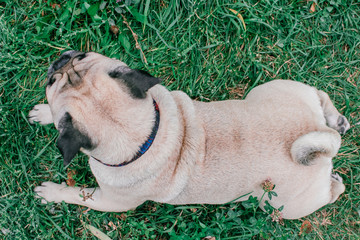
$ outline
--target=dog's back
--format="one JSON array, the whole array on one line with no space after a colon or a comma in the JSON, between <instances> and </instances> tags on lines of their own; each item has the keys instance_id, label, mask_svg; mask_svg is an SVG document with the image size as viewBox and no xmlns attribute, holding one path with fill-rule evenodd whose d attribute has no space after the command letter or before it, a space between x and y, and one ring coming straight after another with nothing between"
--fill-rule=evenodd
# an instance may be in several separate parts
<instances>
[{"instance_id":1,"label":"dog's back","mask_svg":"<svg viewBox=\"0 0 360 240\"><path fill-rule=\"evenodd\" d=\"M273 198L272 205L278 207L285 205L284 212L285 218L296 218L305 215L330 202L333 197L331 191L332 180L331 175L332 164L331 159L337 152L340 145L339 134L327 126L320 100L316 89L301 83L290 81L273 81L253 89L244 101L234 100L206 103L194 101L197 117L201 122L205 132L205 141L204 158L198 160L194 168L187 186L179 197L171 203L211 203L216 204L228 202L248 193L260 197L263 192L261 184L264 180L270 178L276 186L277 198ZM316 145L317 139L313 139L316 132L329 132L334 135L334 144L325 142L322 146ZM321 148L325 146L332 154L318 155L316 147ZM318 158L323 160L312 159L310 163L298 159L300 150L303 158L307 153L308 158ZM302 202L310 202L302 210ZM320 135L316 138L327 138L326 134Z\"/></svg>"}]
</instances>

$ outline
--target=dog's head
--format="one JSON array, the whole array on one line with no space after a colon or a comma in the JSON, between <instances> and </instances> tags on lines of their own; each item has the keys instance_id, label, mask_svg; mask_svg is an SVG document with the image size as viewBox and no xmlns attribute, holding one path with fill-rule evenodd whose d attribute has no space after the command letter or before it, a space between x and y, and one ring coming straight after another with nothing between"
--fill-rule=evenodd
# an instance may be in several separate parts
<instances>
[{"instance_id":1,"label":"dog's head","mask_svg":"<svg viewBox=\"0 0 360 240\"><path fill-rule=\"evenodd\" d=\"M157 78L153 77L144 71L129 68L126 64L118 60L112 59L93 52L86 53L77 51L67 51L61 55L59 59L52 63L48 70L47 76L48 80L46 90L47 97L52 113L55 125L59 131L59 137L57 141L58 147L64 158L64 164L68 165L80 149L86 152L96 148L99 140L96 136L101 136L101 127L107 130L112 127L120 126L127 121L131 121L131 115L128 111L132 111L143 101L147 99L147 90L161 81Z\"/></svg>"}]
</instances>

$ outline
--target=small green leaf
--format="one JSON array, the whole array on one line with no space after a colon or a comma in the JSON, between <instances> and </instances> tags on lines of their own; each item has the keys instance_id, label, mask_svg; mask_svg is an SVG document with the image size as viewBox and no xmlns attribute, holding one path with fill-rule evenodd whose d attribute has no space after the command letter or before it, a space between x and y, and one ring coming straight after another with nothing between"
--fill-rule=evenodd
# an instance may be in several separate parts
<instances>
[{"instance_id":1,"label":"small green leaf","mask_svg":"<svg viewBox=\"0 0 360 240\"><path fill-rule=\"evenodd\" d=\"M93 17L94 22L95 21L99 21L103 19L97 14L96 13Z\"/></svg>"},{"instance_id":2,"label":"small green leaf","mask_svg":"<svg viewBox=\"0 0 360 240\"><path fill-rule=\"evenodd\" d=\"M116 7L115 10L118 14L119 12L119 14L124 13L124 10L120 7Z\"/></svg>"},{"instance_id":3,"label":"small green leaf","mask_svg":"<svg viewBox=\"0 0 360 240\"><path fill-rule=\"evenodd\" d=\"M179 228L185 229L186 227L186 223L184 221L180 223Z\"/></svg>"},{"instance_id":4,"label":"small green leaf","mask_svg":"<svg viewBox=\"0 0 360 240\"><path fill-rule=\"evenodd\" d=\"M131 45L128 38L125 34L120 34L119 37L118 37L121 44L124 48L126 52L129 52L131 47Z\"/></svg>"},{"instance_id":5,"label":"small green leaf","mask_svg":"<svg viewBox=\"0 0 360 240\"><path fill-rule=\"evenodd\" d=\"M329 13L333 11L334 8L332 7L326 7L326 9Z\"/></svg>"},{"instance_id":6,"label":"small green leaf","mask_svg":"<svg viewBox=\"0 0 360 240\"><path fill-rule=\"evenodd\" d=\"M60 23L61 22L65 22L69 19L71 15L69 10L65 10L59 18Z\"/></svg>"},{"instance_id":7,"label":"small green leaf","mask_svg":"<svg viewBox=\"0 0 360 240\"><path fill-rule=\"evenodd\" d=\"M93 235L101 240L111 240L111 238L110 238L104 233L98 229L91 225L87 224L84 223L84 227L90 231Z\"/></svg>"},{"instance_id":8,"label":"small green leaf","mask_svg":"<svg viewBox=\"0 0 360 240\"><path fill-rule=\"evenodd\" d=\"M201 228L206 228L207 226L199 221L199 224Z\"/></svg>"},{"instance_id":9,"label":"small green leaf","mask_svg":"<svg viewBox=\"0 0 360 240\"><path fill-rule=\"evenodd\" d=\"M44 25L40 22L37 22L36 25L36 30L38 34L40 34L42 30L43 26Z\"/></svg>"},{"instance_id":10,"label":"small green leaf","mask_svg":"<svg viewBox=\"0 0 360 240\"><path fill-rule=\"evenodd\" d=\"M237 217L237 213L235 211L231 210L229 210L228 213L227 212L229 218L232 219L236 217Z\"/></svg>"},{"instance_id":11,"label":"small green leaf","mask_svg":"<svg viewBox=\"0 0 360 240\"><path fill-rule=\"evenodd\" d=\"M83 6L84 6L86 10L90 8L91 5L86 2L85 2Z\"/></svg>"},{"instance_id":12,"label":"small green leaf","mask_svg":"<svg viewBox=\"0 0 360 240\"><path fill-rule=\"evenodd\" d=\"M74 15L77 16L81 14L81 9L77 9L74 11Z\"/></svg>"},{"instance_id":13,"label":"small green leaf","mask_svg":"<svg viewBox=\"0 0 360 240\"><path fill-rule=\"evenodd\" d=\"M88 8L87 9L88 14L92 17L94 17L97 13L97 12L99 9L99 4L95 4L93 5L92 5Z\"/></svg>"},{"instance_id":14,"label":"small green leaf","mask_svg":"<svg viewBox=\"0 0 360 240\"><path fill-rule=\"evenodd\" d=\"M145 17L144 15L139 13L135 8L130 6L131 7L127 7L130 12L135 18L138 22L144 23L145 21Z\"/></svg>"},{"instance_id":15,"label":"small green leaf","mask_svg":"<svg viewBox=\"0 0 360 240\"><path fill-rule=\"evenodd\" d=\"M107 3L108 2L104 1L100 4L99 9L101 10L105 9L105 8L107 4Z\"/></svg>"},{"instance_id":16,"label":"small green leaf","mask_svg":"<svg viewBox=\"0 0 360 240\"><path fill-rule=\"evenodd\" d=\"M36 26L36 30L38 34L41 32L41 27L40 26Z\"/></svg>"},{"instance_id":17,"label":"small green leaf","mask_svg":"<svg viewBox=\"0 0 360 240\"><path fill-rule=\"evenodd\" d=\"M258 220L254 217L251 217L249 220L250 224L254 226L255 224L256 226L257 221Z\"/></svg>"},{"instance_id":18,"label":"small green leaf","mask_svg":"<svg viewBox=\"0 0 360 240\"><path fill-rule=\"evenodd\" d=\"M249 201L245 201L241 203L243 207L244 206L247 210L248 209L253 207L253 204L248 202Z\"/></svg>"}]
</instances>

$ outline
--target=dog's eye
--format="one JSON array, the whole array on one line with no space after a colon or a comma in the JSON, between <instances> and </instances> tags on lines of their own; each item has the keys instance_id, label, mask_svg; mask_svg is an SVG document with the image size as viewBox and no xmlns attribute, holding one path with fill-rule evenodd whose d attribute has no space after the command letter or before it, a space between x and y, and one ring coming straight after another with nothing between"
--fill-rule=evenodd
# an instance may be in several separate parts
<instances>
[{"instance_id":1,"label":"dog's eye","mask_svg":"<svg viewBox=\"0 0 360 240\"><path fill-rule=\"evenodd\" d=\"M80 62L82 60L87 57L86 53L82 53L78 55L73 58L72 62L72 66L74 66Z\"/></svg>"},{"instance_id":2,"label":"dog's eye","mask_svg":"<svg viewBox=\"0 0 360 240\"><path fill-rule=\"evenodd\" d=\"M49 79L48 84L49 85L51 86L55 81L56 80L54 76L53 76Z\"/></svg>"},{"instance_id":3,"label":"dog's eye","mask_svg":"<svg viewBox=\"0 0 360 240\"><path fill-rule=\"evenodd\" d=\"M56 73L50 77L47 84L49 86L53 85L58 79L61 79L62 75L63 74Z\"/></svg>"},{"instance_id":4,"label":"dog's eye","mask_svg":"<svg viewBox=\"0 0 360 240\"><path fill-rule=\"evenodd\" d=\"M83 53L75 57L76 58L80 61L82 60L86 57L86 53Z\"/></svg>"}]
</instances>

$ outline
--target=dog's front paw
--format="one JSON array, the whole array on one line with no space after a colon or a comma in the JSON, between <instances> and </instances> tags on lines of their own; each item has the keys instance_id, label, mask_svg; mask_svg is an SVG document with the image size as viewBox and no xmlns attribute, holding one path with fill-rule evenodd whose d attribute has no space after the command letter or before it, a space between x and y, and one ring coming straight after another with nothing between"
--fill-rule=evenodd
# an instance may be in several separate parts
<instances>
[{"instance_id":1,"label":"dog's front paw","mask_svg":"<svg viewBox=\"0 0 360 240\"><path fill-rule=\"evenodd\" d=\"M65 183L59 184L58 184L51 182L44 182L39 186L35 187L34 191L37 195L37 197L42 198L41 203L45 204L48 202L53 202L58 203L64 200L64 194L63 190L67 187Z\"/></svg>"},{"instance_id":2,"label":"dog's front paw","mask_svg":"<svg viewBox=\"0 0 360 240\"><path fill-rule=\"evenodd\" d=\"M346 117L342 115L340 115L337 120L337 126L334 128L341 134L345 134L346 132L346 131L350 129L350 125Z\"/></svg>"},{"instance_id":3,"label":"dog's front paw","mask_svg":"<svg viewBox=\"0 0 360 240\"><path fill-rule=\"evenodd\" d=\"M28 117L29 117L29 121L32 125L35 122L37 122L41 124L42 125L53 123L53 119L52 114L50 108L48 104L37 104L39 105L35 105L33 109L30 111Z\"/></svg>"}]
</instances>

